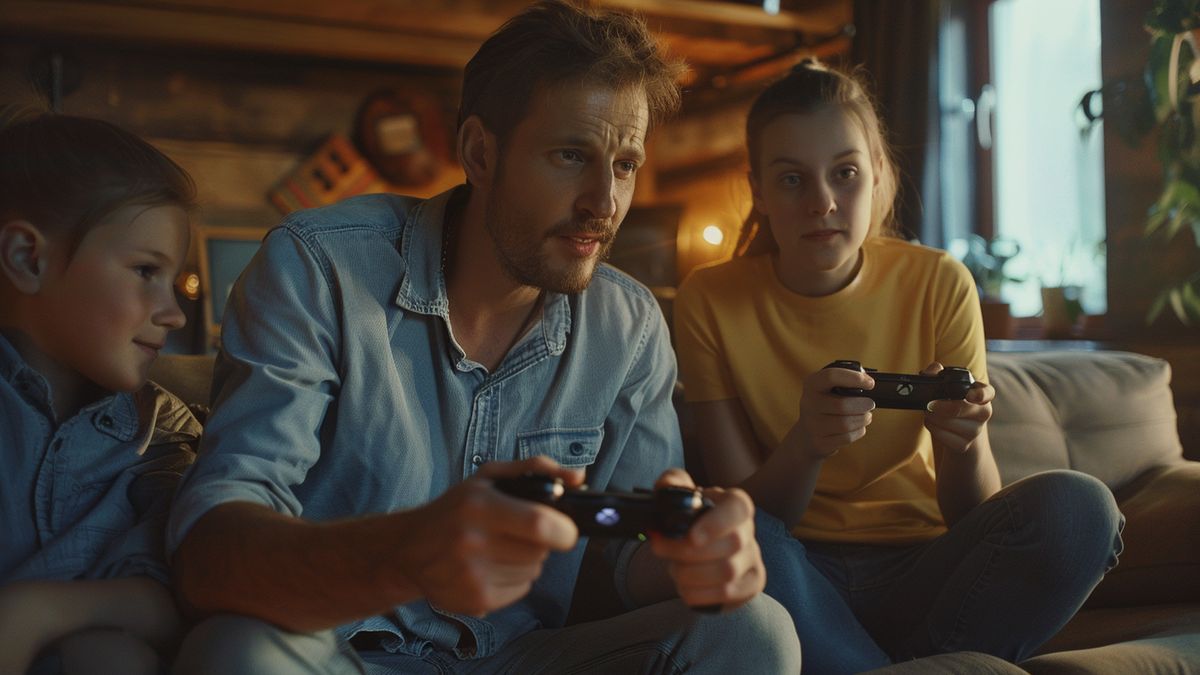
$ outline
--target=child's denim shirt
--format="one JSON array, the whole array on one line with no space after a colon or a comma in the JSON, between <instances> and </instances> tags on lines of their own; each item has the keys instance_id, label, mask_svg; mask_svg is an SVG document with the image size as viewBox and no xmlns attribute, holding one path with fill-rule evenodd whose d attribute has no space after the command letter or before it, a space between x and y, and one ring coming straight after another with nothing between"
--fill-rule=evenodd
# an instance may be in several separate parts
<instances>
[{"instance_id":1,"label":"child's denim shirt","mask_svg":"<svg viewBox=\"0 0 1200 675\"><path fill-rule=\"evenodd\" d=\"M566 466L586 468L588 483L595 489L649 488L665 468L682 465L682 448L671 398L677 373L665 321L654 297L646 288L609 266L599 266L587 291L574 295L546 294L542 317L492 373L467 358L450 333L448 300L440 261L447 193L426 202L388 194L357 197L330 207L294 213L271 233L234 288L226 311L213 391L217 394L197 463L185 478L172 513L169 542L173 550L200 516L221 502L249 501L316 522L407 509L426 504L488 463L546 454ZM569 553L552 555L528 597L481 619L445 613L420 600L339 629L346 636L365 630L386 632L385 649L421 656L434 651L486 657L517 636L537 628L559 626L566 618L584 543ZM619 578L634 546L614 546ZM460 643L462 625L474 640Z\"/></svg>"},{"instance_id":2,"label":"child's denim shirt","mask_svg":"<svg viewBox=\"0 0 1200 675\"><path fill-rule=\"evenodd\" d=\"M0 580L0 584L31 579L92 579L147 576L167 584L168 576L164 558L164 531L171 498L182 472L192 460L201 427L181 401L150 382L135 394L120 393L98 400L56 426L52 412L49 385L40 374L28 366L8 341L0 336L0 402L3 423L0 427Z\"/></svg>"}]
</instances>

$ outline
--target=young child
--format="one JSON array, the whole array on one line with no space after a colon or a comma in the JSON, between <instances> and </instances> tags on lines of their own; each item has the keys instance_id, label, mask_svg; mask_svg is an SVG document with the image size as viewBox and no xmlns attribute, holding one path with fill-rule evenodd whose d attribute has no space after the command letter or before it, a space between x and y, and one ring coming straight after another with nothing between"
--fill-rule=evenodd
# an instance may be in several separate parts
<instances>
[{"instance_id":1,"label":"young child","mask_svg":"<svg viewBox=\"0 0 1200 675\"><path fill-rule=\"evenodd\" d=\"M1071 617L1116 558L1122 519L1105 485L1082 473L1059 471L1032 477L1002 489L986 431L994 390L988 384L978 296L967 270L945 252L901 241L890 234L897 177L874 107L857 79L808 59L760 95L748 113L747 136L753 206L733 261L697 270L680 288L674 309L681 372L710 480L747 489L759 507L758 536L768 570L767 592L789 608L804 646L805 672L857 672L932 653L974 649L1018 662L1056 632ZM876 410L870 398L833 395L832 387L874 387L870 374L825 366L836 360L852 360L881 371L934 374L946 366L968 367L977 380L964 401L934 401L928 411Z\"/></svg>"},{"instance_id":2,"label":"young child","mask_svg":"<svg viewBox=\"0 0 1200 675\"><path fill-rule=\"evenodd\" d=\"M174 486L192 456L201 428L182 402L147 380L148 369L164 345L168 331L184 326L185 318L174 297L173 286L189 244L188 212L194 201L194 184L180 167L144 141L105 122L7 107L0 109L0 479L0 673L155 673L160 667L156 651L173 643L178 623L163 556L163 528Z\"/></svg>"}]
</instances>

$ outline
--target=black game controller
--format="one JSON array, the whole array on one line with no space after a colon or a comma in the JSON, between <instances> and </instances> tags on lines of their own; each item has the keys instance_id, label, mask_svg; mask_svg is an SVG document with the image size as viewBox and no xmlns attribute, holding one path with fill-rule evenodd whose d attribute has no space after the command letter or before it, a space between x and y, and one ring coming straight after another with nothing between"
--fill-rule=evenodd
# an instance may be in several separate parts
<instances>
[{"instance_id":1,"label":"black game controller","mask_svg":"<svg viewBox=\"0 0 1200 675\"><path fill-rule=\"evenodd\" d=\"M631 538L654 532L670 538L679 538L685 535L694 521L713 504L697 490L675 487L663 487L652 491L627 493L613 492L593 492L586 489L568 489L560 479L536 474L525 474L517 477L494 479L495 487L508 495L546 504L564 513L576 523L581 535L592 536Z\"/></svg>"},{"instance_id":2,"label":"black game controller","mask_svg":"<svg viewBox=\"0 0 1200 675\"><path fill-rule=\"evenodd\" d=\"M838 395L867 397L874 401L879 408L926 410L930 402L943 399L961 400L965 398L975 379L967 368L947 367L938 374L930 376L878 372L873 369L864 369L858 361L838 360L825 367L843 368L869 374L875 381L875 388L868 390L850 387L833 387L832 392Z\"/></svg>"}]
</instances>

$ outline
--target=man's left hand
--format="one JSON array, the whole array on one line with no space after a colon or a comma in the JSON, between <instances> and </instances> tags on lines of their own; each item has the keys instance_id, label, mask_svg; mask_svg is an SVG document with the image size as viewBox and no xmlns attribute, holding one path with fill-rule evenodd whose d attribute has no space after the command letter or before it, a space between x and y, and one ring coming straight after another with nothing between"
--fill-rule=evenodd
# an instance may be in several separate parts
<instances>
[{"instance_id":1,"label":"man's left hand","mask_svg":"<svg viewBox=\"0 0 1200 675\"><path fill-rule=\"evenodd\" d=\"M715 505L698 519L683 538L670 539L657 535L651 537L652 551L667 563L669 573L682 600L692 607L719 606L727 609L740 606L762 591L765 585L766 575L754 529L754 503L742 489L712 487L701 491ZM676 468L663 473L654 487L669 486L695 488L694 482L687 473Z\"/></svg>"}]
</instances>

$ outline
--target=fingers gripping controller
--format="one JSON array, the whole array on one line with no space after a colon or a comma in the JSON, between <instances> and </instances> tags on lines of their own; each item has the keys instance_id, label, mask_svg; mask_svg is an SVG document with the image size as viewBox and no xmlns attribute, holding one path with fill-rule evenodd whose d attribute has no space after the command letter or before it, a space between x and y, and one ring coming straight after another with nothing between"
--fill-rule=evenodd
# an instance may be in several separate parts
<instances>
[{"instance_id":1,"label":"fingers gripping controller","mask_svg":"<svg viewBox=\"0 0 1200 675\"><path fill-rule=\"evenodd\" d=\"M960 400L964 399L975 380L968 369L959 367L947 367L936 375L915 375L879 372L872 369L864 369L858 361L840 360L830 364L825 368L842 368L867 373L876 383L872 390L850 387L832 387L832 393L844 396L857 396L869 398L880 408L925 410L932 401L945 399Z\"/></svg>"},{"instance_id":2,"label":"fingers gripping controller","mask_svg":"<svg viewBox=\"0 0 1200 675\"><path fill-rule=\"evenodd\" d=\"M567 489L560 479L534 474L526 474L518 477L495 479L494 484L500 491L512 496L546 504L566 514L576 523L581 535L628 538L654 532L670 538L679 538L686 534L694 521L713 504L696 490L676 487L664 487L653 491L625 493L615 492L593 492L586 489Z\"/></svg>"}]
</instances>

